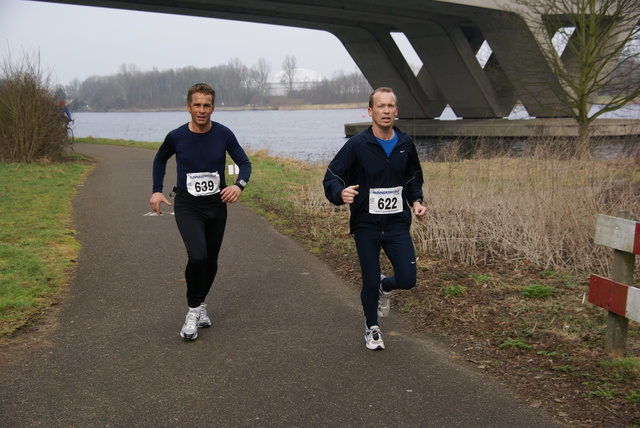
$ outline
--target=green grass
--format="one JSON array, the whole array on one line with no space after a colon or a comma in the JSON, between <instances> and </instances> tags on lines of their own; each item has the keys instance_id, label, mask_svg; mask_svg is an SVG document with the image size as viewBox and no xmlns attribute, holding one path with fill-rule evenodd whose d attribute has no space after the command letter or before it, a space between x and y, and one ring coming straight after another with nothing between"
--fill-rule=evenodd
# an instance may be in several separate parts
<instances>
[{"instance_id":1,"label":"green grass","mask_svg":"<svg viewBox=\"0 0 640 428\"><path fill-rule=\"evenodd\" d=\"M448 285L450 286L445 286L443 289L444 295L447 297L452 297L464 294L467 289L467 287L459 285Z\"/></svg>"},{"instance_id":2,"label":"green grass","mask_svg":"<svg viewBox=\"0 0 640 428\"><path fill-rule=\"evenodd\" d=\"M520 338L507 338L506 340L502 342L499 346L499 348L515 348L528 350L532 349L532 346L528 345L524 339Z\"/></svg>"},{"instance_id":3,"label":"green grass","mask_svg":"<svg viewBox=\"0 0 640 428\"><path fill-rule=\"evenodd\" d=\"M29 324L31 319L45 310L67 282L68 269L72 266L79 250L70 221L71 199L91 166L80 163L52 164L48 165L32 164L0 163L0 179L4 189L2 203L0 207L0 339Z\"/></svg>"},{"instance_id":4,"label":"green grass","mask_svg":"<svg viewBox=\"0 0 640 428\"><path fill-rule=\"evenodd\" d=\"M299 191L304 181L304 173L299 164L294 163L286 159L270 158L264 153L254 153L251 157L253 168L250 184L247 188L243 196L242 201L254 208L266 206L274 210L290 214L292 210L292 195ZM281 222L287 219L280 217Z\"/></svg>"},{"instance_id":5,"label":"green grass","mask_svg":"<svg viewBox=\"0 0 640 428\"><path fill-rule=\"evenodd\" d=\"M131 147L145 148L152 149L157 149L160 145L160 143L154 142L143 142L131 140L117 139L107 139L101 138L88 137L84 138L75 138L75 143L100 144L109 145L113 145Z\"/></svg>"},{"instance_id":6,"label":"green grass","mask_svg":"<svg viewBox=\"0 0 640 428\"><path fill-rule=\"evenodd\" d=\"M607 360L599 362L601 365L609 369L613 377L617 379L618 381L631 383L636 381L640 376L640 357L631 356L612 360Z\"/></svg>"},{"instance_id":7,"label":"green grass","mask_svg":"<svg viewBox=\"0 0 640 428\"><path fill-rule=\"evenodd\" d=\"M491 281L491 276L488 274L470 274L469 277L470 278L477 284L485 284Z\"/></svg>"},{"instance_id":8,"label":"green grass","mask_svg":"<svg viewBox=\"0 0 640 428\"><path fill-rule=\"evenodd\" d=\"M531 285L524 286L522 292L523 296L528 298L537 299L545 299L550 297L554 295L556 291L553 287L548 286L540 284L529 284Z\"/></svg>"}]
</instances>

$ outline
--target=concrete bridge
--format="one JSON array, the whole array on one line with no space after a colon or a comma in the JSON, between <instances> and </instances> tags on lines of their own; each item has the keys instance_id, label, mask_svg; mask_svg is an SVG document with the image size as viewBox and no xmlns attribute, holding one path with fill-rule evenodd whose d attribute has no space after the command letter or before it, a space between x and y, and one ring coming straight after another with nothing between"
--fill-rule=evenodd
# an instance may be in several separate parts
<instances>
[{"instance_id":1,"label":"concrete bridge","mask_svg":"<svg viewBox=\"0 0 640 428\"><path fill-rule=\"evenodd\" d=\"M419 135L478 135L478 119L492 119L492 125L482 131L503 136L526 136L533 130L546 128L529 124L524 128L500 119L509 116L518 101L524 106L530 115L539 118L555 118L563 116L560 111L553 111L548 107L562 104L556 95L559 84L536 43L537 34L534 26L512 10L506 10L504 4L515 4L498 0L395 0L391 3L379 0L199 0L45 0L45 1L246 21L329 31L341 41L373 88L391 85L399 98L400 118ZM393 32L404 33L423 63L417 74L412 70L392 37ZM455 127L429 120L440 116L447 105L465 121L457 121ZM476 55L485 41L491 47L491 54L483 67ZM610 122L609 128L599 133L626 134ZM572 122L565 120L558 129L571 133ZM362 127L356 125L346 128L348 135Z\"/></svg>"}]
</instances>

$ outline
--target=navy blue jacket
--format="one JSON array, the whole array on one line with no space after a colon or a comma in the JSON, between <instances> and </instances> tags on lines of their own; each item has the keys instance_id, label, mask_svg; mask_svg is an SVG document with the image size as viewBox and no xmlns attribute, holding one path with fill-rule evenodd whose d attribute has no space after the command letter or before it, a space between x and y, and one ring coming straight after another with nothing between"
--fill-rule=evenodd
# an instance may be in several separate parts
<instances>
[{"instance_id":1,"label":"navy blue jacket","mask_svg":"<svg viewBox=\"0 0 640 428\"><path fill-rule=\"evenodd\" d=\"M328 166L323 182L326 197L334 205L344 205L341 194L344 188L358 184L358 193L350 207L350 233L361 227L385 231L410 228L412 218L412 203L423 198L422 188L423 184L422 170L414 143L410 136L394 127L399 139L389 157L375 137L371 127L350 138L340 150ZM395 214L369 214L369 188L385 188L403 186L403 212Z\"/></svg>"}]
</instances>

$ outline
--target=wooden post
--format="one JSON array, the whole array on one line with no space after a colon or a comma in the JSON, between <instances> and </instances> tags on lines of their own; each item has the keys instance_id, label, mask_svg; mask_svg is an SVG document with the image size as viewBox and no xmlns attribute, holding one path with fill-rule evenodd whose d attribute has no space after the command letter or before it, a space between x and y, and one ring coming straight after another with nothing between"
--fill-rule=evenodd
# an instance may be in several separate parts
<instances>
[{"instance_id":1,"label":"wooden post","mask_svg":"<svg viewBox=\"0 0 640 428\"><path fill-rule=\"evenodd\" d=\"M607 326L605 344L605 352L609 357L616 358L624 357L626 353L626 339L628 327L628 318L609 311L607 319ZM635 267L635 254L615 249L612 273L612 279L625 284L633 285L633 275ZM631 215L625 211L621 211L618 215L620 218L631 219Z\"/></svg>"}]
</instances>

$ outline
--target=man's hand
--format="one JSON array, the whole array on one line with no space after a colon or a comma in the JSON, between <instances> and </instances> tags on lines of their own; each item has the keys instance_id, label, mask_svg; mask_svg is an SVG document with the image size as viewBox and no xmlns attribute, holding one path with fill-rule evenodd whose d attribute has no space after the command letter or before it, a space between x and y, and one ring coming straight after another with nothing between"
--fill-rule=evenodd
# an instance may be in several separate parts
<instances>
[{"instance_id":1,"label":"man's hand","mask_svg":"<svg viewBox=\"0 0 640 428\"><path fill-rule=\"evenodd\" d=\"M413 204L413 210L418 220L423 220L427 212L427 211L426 207L422 205L420 201L415 201Z\"/></svg>"},{"instance_id":2,"label":"man's hand","mask_svg":"<svg viewBox=\"0 0 640 428\"><path fill-rule=\"evenodd\" d=\"M359 189L359 185L353 185L348 187L347 187L343 190L341 194L342 200L345 204L350 204L354 202L354 197L360 193L355 189Z\"/></svg>"},{"instance_id":3,"label":"man's hand","mask_svg":"<svg viewBox=\"0 0 640 428\"><path fill-rule=\"evenodd\" d=\"M164 196L162 192L157 192L153 193L150 199L150 204L154 212L155 212L159 215L163 214L162 213L160 207L161 203L164 203L170 206L172 205Z\"/></svg>"},{"instance_id":4,"label":"man's hand","mask_svg":"<svg viewBox=\"0 0 640 428\"><path fill-rule=\"evenodd\" d=\"M225 188L221 191L221 198L222 202L227 203L232 203L236 202L239 198L242 192L239 186L234 184Z\"/></svg>"}]
</instances>

